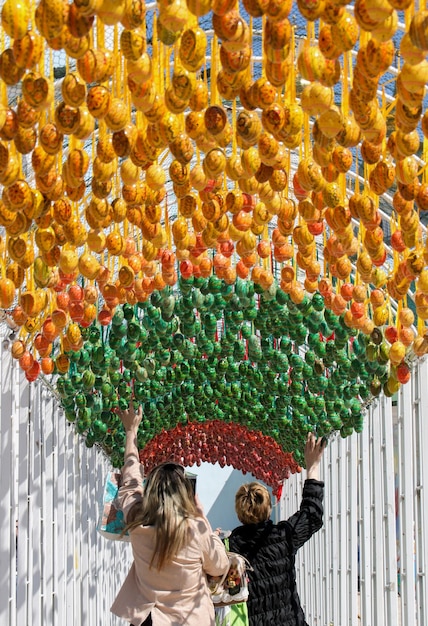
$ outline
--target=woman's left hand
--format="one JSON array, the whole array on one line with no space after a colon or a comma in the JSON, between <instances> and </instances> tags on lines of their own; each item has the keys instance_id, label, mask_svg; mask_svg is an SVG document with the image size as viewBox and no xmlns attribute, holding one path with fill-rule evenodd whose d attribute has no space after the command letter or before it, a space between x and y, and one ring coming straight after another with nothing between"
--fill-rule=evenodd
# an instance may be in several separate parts
<instances>
[{"instance_id":1,"label":"woman's left hand","mask_svg":"<svg viewBox=\"0 0 428 626\"><path fill-rule=\"evenodd\" d=\"M305 460L306 464L307 478L319 480L319 467L326 445L326 440L323 438L318 438L312 433L308 433L308 435L305 447Z\"/></svg>"}]
</instances>

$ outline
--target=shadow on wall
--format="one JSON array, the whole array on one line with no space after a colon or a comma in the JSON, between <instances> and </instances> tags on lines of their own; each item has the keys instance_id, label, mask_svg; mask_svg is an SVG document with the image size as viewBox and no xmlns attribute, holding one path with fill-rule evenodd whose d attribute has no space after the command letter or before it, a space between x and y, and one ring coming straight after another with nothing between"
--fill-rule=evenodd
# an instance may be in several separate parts
<instances>
[{"instance_id":1,"label":"shadow on wall","mask_svg":"<svg viewBox=\"0 0 428 626\"><path fill-rule=\"evenodd\" d=\"M238 489L242 484L255 481L259 482L251 473L244 474L240 471L227 466L223 468L218 464L203 463L198 467L192 466L191 472L197 476L197 485L196 490L205 512L213 529L219 527L225 530L231 530L240 524L235 512L235 495ZM271 494L272 490L268 487Z\"/></svg>"}]
</instances>

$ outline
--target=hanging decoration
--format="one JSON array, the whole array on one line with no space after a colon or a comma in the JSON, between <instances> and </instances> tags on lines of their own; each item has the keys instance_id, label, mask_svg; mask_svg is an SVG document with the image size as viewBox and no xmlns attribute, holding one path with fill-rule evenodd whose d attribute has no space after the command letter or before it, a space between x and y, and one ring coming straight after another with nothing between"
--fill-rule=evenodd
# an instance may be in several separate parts
<instances>
[{"instance_id":1,"label":"hanging decoration","mask_svg":"<svg viewBox=\"0 0 428 626\"><path fill-rule=\"evenodd\" d=\"M301 470L291 453L284 453L281 447L269 437L256 430L250 430L245 426L218 420L213 420L206 422L191 422L187 424L180 424L169 431L165 431L154 437L144 448L140 454L140 459L144 466L145 473L167 458L186 465L200 464L202 462L218 462L220 466L231 465L245 474L249 473L278 491L284 479Z\"/></svg>"},{"instance_id":2,"label":"hanging decoration","mask_svg":"<svg viewBox=\"0 0 428 626\"><path fill-rule=\"evenodd\" d=\"M18 337L11 349L28 381L53 375L68 417L91 445L97 441L119 464L123 436L113 410L134 396L146 409L140 442L143 450L160 436L187 423L232 423L270 438L299 463L308 427L325 436L339 431L344 437L361 428L363 406L382 391L390 396L411 378L411 361L428 353L427 115L425 87L428 80L428 11L411 0L296 0L162 0L147 6L143 0L5 0L1 1L0 94L0 306Z\"/></svg>"},{"instance_id":3,"label":"hanging decoration","mask_svg":"<svg viewBox=\"0 0 428 626\"><path fill-rule=\"evenodd\" d=\"M63 376L56 382L67 420L75 423L78 432L85 435L87 445L100 444L119 466L124 455L124 432L115 409L126 409L132 397L143 406L143 418L138 441L144 459L157 458L167 451L155 442L164 432L175 441L174 450L166 450L191 464L207 454L207 446L194 441L189 449L176 434L188 424L191 433L200 425L212 422L240 425L247 441L247 430L256 431L258 440L267 437L287 453L294 452L294 461L281 464L282 470L287 475L301 461L308 430L325 437L338 430L344 438L363 429L363 405L382 390L391 396L410 373L397 358L396 368L389 366L388 342L376 328L369 337L348 327L344 315L337 315L325 307L323 297L317 293L296 304L275 282L266 290L248 280L238 279L232 286L212 275L209 279L179 278L180 291L175 294L171 288L153 292L149 300L135 306L118 304L110 324L79 329L77 325L67 327L67 336L76 333L75 348L58 358L66 359ZM250 465L254 450L252 445L239 457ZM261 472L271 472L267 458L259 458ZM211 449L211 458L232 458L227 451L220 453ZM24 352L20 358L21 364L28 354ZM269 453L272 463L278 455ZM278 477L278 461L273 474Z\"/></svg>"}]
</instances>

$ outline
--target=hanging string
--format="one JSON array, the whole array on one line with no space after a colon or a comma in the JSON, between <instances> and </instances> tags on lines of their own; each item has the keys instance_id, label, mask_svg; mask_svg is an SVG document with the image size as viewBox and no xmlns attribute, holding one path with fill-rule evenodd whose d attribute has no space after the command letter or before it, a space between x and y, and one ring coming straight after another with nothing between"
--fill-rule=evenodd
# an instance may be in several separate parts
<instances>
[{"instance_id":1,"label":"hanging string","mask_svg":"<svg viewBox=\"0 0 428 626\"><path fill-rule=\"evenodd\" d=\"M210 102L212 106L218 103L217 77L218 48L218 42L217 37L214 33L211 44L211 61L210 84L211 95Z\"/></svg>"}]
</instances>

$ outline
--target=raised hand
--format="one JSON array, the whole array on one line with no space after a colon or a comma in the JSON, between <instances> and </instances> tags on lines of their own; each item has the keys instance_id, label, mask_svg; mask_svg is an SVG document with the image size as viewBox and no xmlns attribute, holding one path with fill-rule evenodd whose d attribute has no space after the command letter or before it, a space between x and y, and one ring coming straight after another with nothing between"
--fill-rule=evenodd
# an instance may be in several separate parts
<instances>
[{"instance_id":1,"label":"raised hand","mask_svg":"<svg viewBox=\"0 0 428 626\"><path fill-rule=\"evenodd\" d=\"M131 398L128 408L124 410L118 409L117 414L121 420L126 432L133 431L131 432L136 433L141 422L143 414L141 405L138 406L138 410L135 412L134 403Z\"/></svg>"},{"instance_id":2,"label":"raised hand","mask_svg":"<svg viewBox=\"0 0 428 626\"><path fill-rule=\"evenodd\" d=\"M326 445L326 441L323 437L317 439L314 433L308 433L304 454L306 466L307 478L319 480L319 467Z\"/></svg>"}]
</instances>

